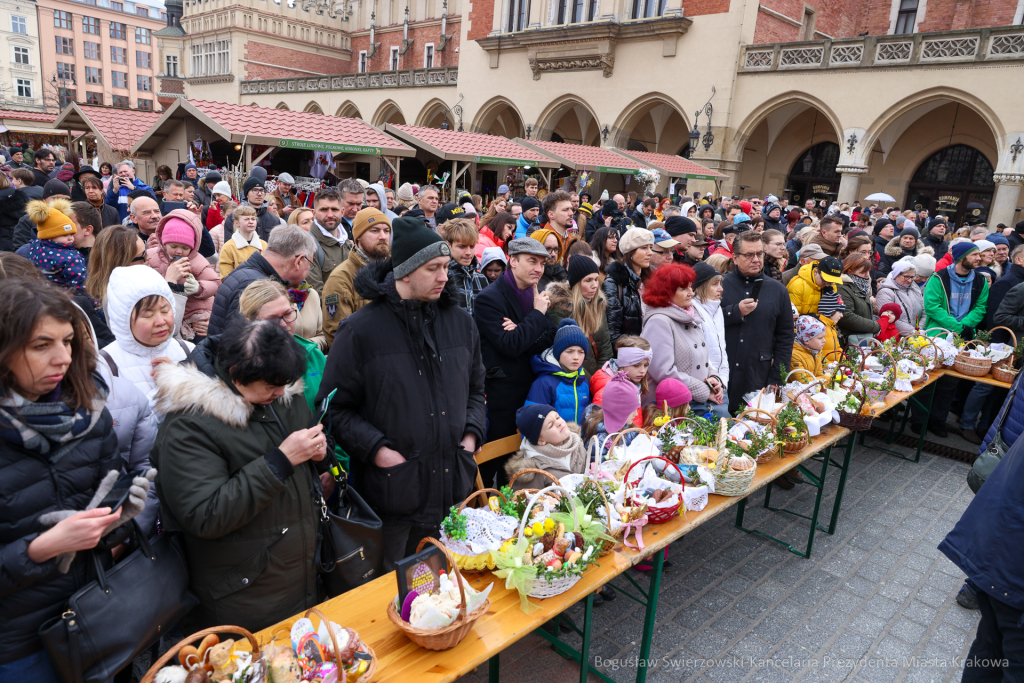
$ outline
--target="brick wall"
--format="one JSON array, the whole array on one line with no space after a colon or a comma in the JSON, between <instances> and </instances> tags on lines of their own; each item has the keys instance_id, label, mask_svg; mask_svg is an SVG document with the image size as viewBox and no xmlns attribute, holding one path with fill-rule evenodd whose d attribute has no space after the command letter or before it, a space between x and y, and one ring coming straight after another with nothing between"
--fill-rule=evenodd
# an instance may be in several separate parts
<instances>
[{"instance_id":1,"label":"brick wall","mask_svg":"<svg viewBox=\"0 0 1024 683\"><path fill-rule=\"evenodd\" d=\"M441 28L439 24L428 26L420 26L410 25L408 37L414 41L405 55L399 55L399 70L424 68L424 46L429 43L433 43L435 47L433 67L457 66L459 56L455 51L460 45L461 28L459 18L448 18L446 32L452 38L442 53L436 50L441 40ZM375 32L375 42L379 42L380 46L374 58L369 60L368 71L383 71L390 70L390 54L392 45L401 48L404 32L400 29L386 32L379 31ZM353 73L358 71L359 51L369 50L369 35L352 36L351 42L352 60L344 72Z\"/></svg>"},{"instance_id":2,"label":"brick wall","mask_svg":"<svg viewBox=\"0 0 1024 683\"><path fill-rule=\"evenodd\" d=\"M729 0L695 0L691 1L684 1L683 5L685 16L689 17L728 12L730 3Z\"/></svg>"},{"instance_id":3,"label":"brick wall","mask_svg":"<svg viewBox=\"0 0 1024 683\"><path fill-rule=\"evenodd\" d=\"M833 37L846 37L857 34L859 4L872 2L872 0L812 0L805 3L804 0L763 0L760 5L798 22L803 22L805 6L815 9L814 30ZM771 40L763 41L758 38L759 34L770 36L778 34L785 35L793 35L787 40L803 40L803 28L790 25L764 12L759 12L757 25L755 27L755 43L776 42ZM777 24L787 25L789 30L782 30ZM767 24L762 29L762 23ZM886 0L873 0L877 2Z\"/></svg>"},{"instance_id":4,"label":"brick wall","mask_svg":"<svg viewBox=\"0 0 1024 683\"><path fill-rule=\"evenodd\" d=\"M768 44L800 40L800 29L771 15L759 11L755 29L753 44Z\"/></svg>"},{"instance_id":5,"label":"brick wall","mask_svg":"<svg viewBox=\"0 0 1024 683\"><path fill-rule=\"evenodd\" d=\"M335 74L349 72L349 63L344 60L303 51L290 49L252 40L246 42L245 59L276 66L267 66L245 62L245 80L287 78L312 73Z\"/></svg>"},{"instance_id":6,"label":"brick wall","mask_svg":"<svg viewBox=\"0 0 1024 683\"><path fill-rule=\"evenodd\" d=\"M470 25L467 36L471 40L477 40L486 37L492 30L494 18L495 6L500 6L499 0L473 0L469 16Z\"/></svg>"}]
</instances>

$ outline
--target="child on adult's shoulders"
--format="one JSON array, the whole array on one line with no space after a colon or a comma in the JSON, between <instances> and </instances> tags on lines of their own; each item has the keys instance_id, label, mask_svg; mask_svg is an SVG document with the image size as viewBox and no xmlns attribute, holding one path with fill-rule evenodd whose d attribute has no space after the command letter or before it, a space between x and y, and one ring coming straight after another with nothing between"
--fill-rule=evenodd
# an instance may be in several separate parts
<instances>
[{"instance_id":1,"label":"child on adult's shoulders","mask_svg":"<svg viewBox=\"0 0 1024 683\"><path fill-rule=\"evenodd\" d=\"M24 246L24 255L36 265L47 279L69 291L74 291L85 287L87 262L74 245L77 227L74 221L66 215L72 213L70 203L65 200L57 199L48 204L39 200L30 201L26 207L26 213L37 226L37 237Z\"/></svg>"},{"instance_id":2,"label":"child on adult's shoulders","mask_svg":"<svg viewBox=\"0 0 1024 683\"><path fill-rule=\"evenodd\" d=\"M510 479L523 469L541 469L557 479L572 473L583 473L588 465L586 453L578 424L566 422L555 408L548 404L532 403L520 408L516 417L517 428L523 436L521 448L506 462L505 469ZM514 482L514 489L533 488L542 488L552 483L545 476L534 473L524 473Z\"/></svg>"},{"instance_id":3,"label":"child on adult's shoulders","mask_svg":"<svg viewBox=\"0 0 1024 683\"><path fill-rule=\"evenodd\" d=\"M566 422L582 423L590 400L590 393L585 371L582 366L590 347L589 341L583 331L572 318L564 318L556 332L552 347L531 358L531 366L537 376L530 389L526 403L552 405Z\"/></svg>"}]
</instances>

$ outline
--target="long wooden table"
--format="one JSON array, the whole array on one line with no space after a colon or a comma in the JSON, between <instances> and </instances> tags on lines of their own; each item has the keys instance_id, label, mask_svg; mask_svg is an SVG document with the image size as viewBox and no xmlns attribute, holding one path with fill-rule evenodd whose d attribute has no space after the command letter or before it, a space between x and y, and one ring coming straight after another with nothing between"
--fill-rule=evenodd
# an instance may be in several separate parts
<instances>
[{"instance_id":1,"label":"long wooden table","mask_svg":"<svg viewBox=\"0 0 1024 683\"><path fill-rule=\"evenodd\" d=\"M980 377L967 375L958 372L950 368L945 368L941 371L947 376L951 376L960 379L986 384L1000 388L1010 389L1013 383L1002 382L994 379L991 373L985 375Z\"/></svg>"}]
</instances>

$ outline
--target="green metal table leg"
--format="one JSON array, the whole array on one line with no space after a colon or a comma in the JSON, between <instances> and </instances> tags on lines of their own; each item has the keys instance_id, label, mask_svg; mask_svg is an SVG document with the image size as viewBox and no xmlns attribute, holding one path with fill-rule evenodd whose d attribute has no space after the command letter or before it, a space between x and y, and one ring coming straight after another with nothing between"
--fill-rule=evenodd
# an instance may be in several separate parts
<instances>
[{"instance_id":1,"label":"green metal table leg","mask_svg":"<svg viewBox=\"0 0 1024 683\"><path fill-rule=\"evenodd\" d=\"M581 651L577 651L558 637L561 614L552 621L555 627L553 635L542 628L537 629L533 632L549 642L556 653L581 665L580 681L584 683L591 674L608 683L615 683L615 681L599 671L589 663L589 653L594 592L585 599L584 625L582 630L570 622L571 629L581 636L582 642Z\"/></svg>"},{"instance_id":2,"label":"green metal table leg","mask_svg":"<svg viewBox=\"0 0 1024 683\"><path fill-rule=\"evenodd\" d=\"M854 447L856 443L857 432L853 432L848 438L844 453L843 461L835 499L833 504L833 508L829 524L827 531L830 535L835 533L836 528L839 515L847 477Z\"/></svg>"},{"instance_id":3,"label":"green metal table leg","mask_svg":"<svg viewBox=\"0 0 1024 683\"><path fill-rule=\"evenodd\" d=\"M488 664L489 676L489 683L499 683L500 673L500 660L499 662L500 653L497 653L491 657Z\"/></svg>"},{"instance_id":4,"label":"green metal table leg","mask_svg":"<svg viewBox=\"0 0 1024 683\"><path fill-rule=\"evenodd\" d=\"M587 683L590 669L589 656L591 633L592 620L593 600L594 594L592 593L586 598L584 621L580 654L581 659L580 674L580 683Z\"/></svg>"},{"instance_id":5,"label":"green metal table leg","mask_svg":"<svg viewBox=\"0 0 1024 683\"><path fill-rule=\"evenodd\" d=\"M639 654L639 662L636 683L645 683L648 668L647 664L651 649L652 641L656 620L656 614L660 590L660 583L663 571L664 551L656 551L652 558L652 564L651 577L642 639Z\"/></svg>"},{"instance_id":6,"label":"green metal table leg","mask_svg":"<svg viewBox=\"0 0 1024 683\"><path fill-rule=\"evenodd\" d=\"M919 437L914 459L914 463L919 463L922 450L927 432L928 418L921 424L921 432ZM926 416L930 416L930 414L938 381L931 383L926 409ZM908 410L909 413L909 405Z\"/></svg>"}]
</instances>

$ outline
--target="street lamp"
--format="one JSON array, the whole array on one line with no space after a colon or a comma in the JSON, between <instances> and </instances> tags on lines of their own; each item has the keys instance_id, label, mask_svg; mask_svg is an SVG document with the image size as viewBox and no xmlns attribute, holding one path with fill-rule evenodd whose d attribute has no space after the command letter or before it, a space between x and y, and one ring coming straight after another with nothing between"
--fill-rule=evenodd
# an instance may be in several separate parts
<instances>
[{"instance_id":1,"label":"street lamp","mask_svg":"<svg viewBox=\"0 0 1024 683\"><path fill-rule=\"evenodd\" d=\"M453 122L457 117L459 126L458 128L458 132L464 132L463 123L463 109L460 103L465 98L461 94L458 102L450 110L442 104L440 106L442 106L444 119L440 127L443 130L449 130L450 128L448 121L448 114L452 114Z\"/></svg>"},{"instance_id":2,"label":"street lamp","mask_svg":"<svg viewBox=\"0 0 1024 683\"><path fill-rule=\"evenodd\" d=\"M713 108L711 101L716 93L714 85L712 88L712 94L707 103L695 112L694 125L694 129L690 131L689 139L690 141L687 158L691 157L698 144L702 142L706 152L713 146L714 138L711 123ZM707 118L707 128L702 141L698 124L699 118L702 112L706 114Z\"/></svg>"}]
</instances>

